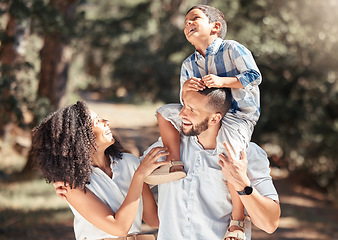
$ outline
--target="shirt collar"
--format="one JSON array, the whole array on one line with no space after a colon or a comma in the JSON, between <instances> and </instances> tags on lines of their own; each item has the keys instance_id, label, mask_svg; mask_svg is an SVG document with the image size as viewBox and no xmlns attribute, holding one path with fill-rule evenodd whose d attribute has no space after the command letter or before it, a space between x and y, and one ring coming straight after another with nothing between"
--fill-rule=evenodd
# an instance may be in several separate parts
<instances>
[{"instance_id":1,"label":"shirt collar","mask_svg":"<svg viewBox=\"0 0 338 240\"><path fill-rule=\"evenodd\" d=\"M216 54L218 52L221 45L223 41L221 38L216 38L213 43L209 45L209 46L206 50L206 52L213 54Z\"/></svg>"},{"instance_id":2,"label":"shirt collar","mask_svg":"<svg viewBox=\"0 0 338 240\"><path fill-rule=\"evenodd\" d=\"M216 54L219 50L223 41L224 40L220 38L216 38L213 43L210 44L206 50L206 53L212 54ZM200 58L204 58L203 57L196 49L195 52L195 61L199 60Z\"/></svg>"},{"instance_id":3,"label":"shirt collar","mask_svg":"<svg viewBox=\"0 0 338 240\"><path fill-rule=\"evenodd\" d=\"M188 136L192 139L193 143L194 141L195 143L201 151L204 151L212 155L217 155L217 148L213 149L204 149L200 143L199 142L197 136Z\"/></svg>"}]
</instances>

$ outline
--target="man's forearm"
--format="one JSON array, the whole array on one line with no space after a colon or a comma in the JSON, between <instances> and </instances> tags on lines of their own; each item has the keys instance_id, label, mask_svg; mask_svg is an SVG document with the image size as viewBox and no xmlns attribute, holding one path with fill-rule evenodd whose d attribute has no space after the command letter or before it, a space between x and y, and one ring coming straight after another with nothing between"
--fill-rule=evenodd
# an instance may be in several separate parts
<instances>
[{"instance_id":1,"label":"man's forearm","mask_svg":"<svg viewBox=\"0 0 338 240\"><path fill-rule=\"evenodd\" d=\"M263 230L268 233L273 233L277 229L279 221L280 213L280 208L279 203L267 197L261 196L255 188L250 195L240 195L240 198L247 212L250 217L253 224L257 227Z\"/></svg>"},{"instance_id":2,"label":"man's forearm","mask_svg":"<svg viewBox=\"0 0 338 240\"><path fill-rule=\"evenodd\" d=\"M254 225L268 233L274 232L278 226L280 214L280 207L278 202L276 202L269 198L263 196L253 187L253 191L247 195L240 195L240 198L246 210L250 217ZM241 156L241 161L235 160L230 153L228 145L224 143L228 157L223 154L219 154L220 159L219 163L222 169L222 172L225 177L234 187L237 191L241 191L251 184L251 182L246 173L247 166L246 151L243 150Z\"/></svg>"}]
</instances>

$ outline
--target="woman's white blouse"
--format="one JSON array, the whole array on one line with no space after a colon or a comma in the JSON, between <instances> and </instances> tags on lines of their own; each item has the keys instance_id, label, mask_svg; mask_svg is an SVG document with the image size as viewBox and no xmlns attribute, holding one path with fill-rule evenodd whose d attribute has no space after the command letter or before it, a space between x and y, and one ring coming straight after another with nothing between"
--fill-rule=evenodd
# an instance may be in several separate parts
<instances>
[{"instance_id":1,"label":"woman's white blouse","mask_svg":"<svg viewBox=\"0 0 338 240\"><path fill-rule=\"evenodd\" d=\"M106 204L116 213L126 197L133 175L139 165L140 161L138 158L130 154L123 153L122 159L115 160L111 159L111 166L113 174L112 179L100 169L96 167L92 167L93 171L91 177L90 184L85 186ZM99 229L90 223L83 217L69 204L70 207L74 215L74 230L76 239L82 240L83 239L88 239L116 238L119 236L112 236ZM141 232L143 205L141 201L136 217L129 233L137 234Z\"/></svg>"}]
</instances>

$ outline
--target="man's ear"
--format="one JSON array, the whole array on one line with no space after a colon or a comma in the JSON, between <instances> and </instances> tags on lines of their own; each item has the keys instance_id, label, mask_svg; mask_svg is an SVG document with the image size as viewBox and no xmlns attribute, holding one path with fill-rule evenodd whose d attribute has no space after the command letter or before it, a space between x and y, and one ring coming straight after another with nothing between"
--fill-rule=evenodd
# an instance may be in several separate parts
<instances>
[{"instance_id":1,"label":"man's ear","mask_svg":"<svg viewBox=\"0 0 338 240\"><path fill-rule=\"evenodd\" d=\"M218 113L213 114L211 118L210 119L210 124L214 125L219 123L222 119L223 118L221 113L217 112Z\"/></svg>"},{"instance_id":2,"label":"man's ear","mask_svg":"<svg viewBox=\"0 0 338 240\"><path fill-rule=\"evenodd\" d=\"M217 21L212 24L214 25L212 31L218 35L219 35L220 30L221 32L222 24L219 22Z\"/></svg>"}]
</instances>

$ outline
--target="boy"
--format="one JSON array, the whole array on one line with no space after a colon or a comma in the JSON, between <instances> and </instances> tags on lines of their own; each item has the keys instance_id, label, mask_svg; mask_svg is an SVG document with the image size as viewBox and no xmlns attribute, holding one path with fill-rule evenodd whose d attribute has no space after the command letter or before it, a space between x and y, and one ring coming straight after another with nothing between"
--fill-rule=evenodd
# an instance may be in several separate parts
<instances>
[{"instance_id":1,"label":"boy","mask_svg":"<svg viewBox=\"0 0 338 240\"><path fill-rule=\"evenodd\" d=\"M238 159L240 154L250 141L254 126L257 122L260 114L259 89L258 86L261 81L261 75L255 62L249 50L237 42L230 40L223 40L226 33L226 22L223 13L217 9L210 6L202 5L197 5L188 10L186 16L184 32L187 39L197 50L182 63L180 82L181 87L180 94L181 104L182 98L188 91L198 91L207 88L230 88L232 96L232 107L222 120L222 126L217 137L217 145L216 149L219 154L226 152L223 146L223 141L230 147L231 155ZM167 118L174 113L168 105L167 109L159 111L157 115L160 131L163 143L168 148L170 153L166 159L173 162L172 168L168 164L164 168L155 170L152 175L149 176L148 183L157 184L178 179L184 177L185 173L180 162L179 139L179 133ZM243 224L245 216L243 206L237 194L244 194L241 192L237 193L233 186L228 183L228 187L230 192L233 204L232 221L224 238L227 239L245 239ZM186 125L190 123L183 123Z\"/></svg>"}]
</instances>

